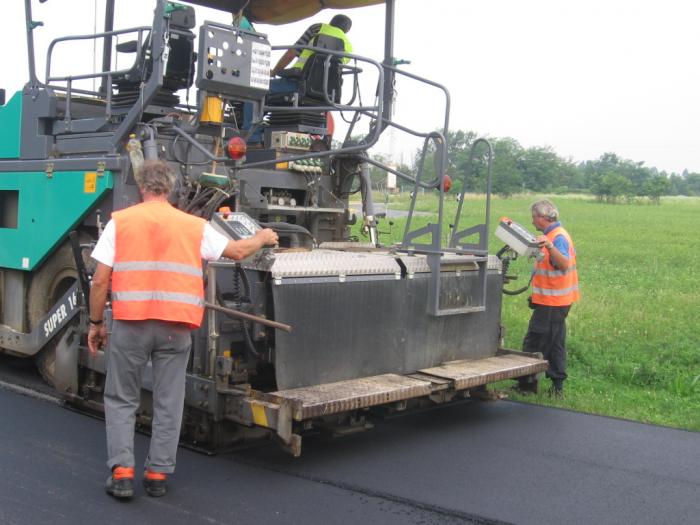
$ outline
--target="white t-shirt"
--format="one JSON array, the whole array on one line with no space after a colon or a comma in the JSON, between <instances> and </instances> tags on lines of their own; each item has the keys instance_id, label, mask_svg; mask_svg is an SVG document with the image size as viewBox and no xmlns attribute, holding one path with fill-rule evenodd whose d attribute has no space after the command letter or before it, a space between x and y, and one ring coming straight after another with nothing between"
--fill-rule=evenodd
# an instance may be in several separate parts
<instances>
[{"instance_id":1,"label":"white t-shirt","mask_svg":"<svg viewBox=\"0 0 700 525\"><path fill-rule=\"evenodd\" d=\"M113 267L115 252L116 228L115 224L113 220L109 220L91 255L97 261L110 267ZM201 257L205 260L215 260L220 258L228 243L229 239L217 231L208 223L206 222L200 248Z\"/></svg>"}]
</instances>

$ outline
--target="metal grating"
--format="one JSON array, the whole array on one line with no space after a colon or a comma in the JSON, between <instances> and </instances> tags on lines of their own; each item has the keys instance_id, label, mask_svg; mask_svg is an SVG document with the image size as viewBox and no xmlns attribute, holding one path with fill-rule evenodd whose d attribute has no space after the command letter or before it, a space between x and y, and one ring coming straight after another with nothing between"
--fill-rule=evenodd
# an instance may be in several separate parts
<instances>
[{"instance_id":1,"label":"metal grating","mask_svg":"<svg viewBox=\"0 0 700 525\"><path fill-rule=\"evenodd\" d=\"M443 269L453 271L458 269L465 271L474 271L478 269L477 263L474 260L476 256L447 253L441 257L441 262ZM425 273L430 273L426 255L421 254L413 255L402 255L398 257L406 268L408 274ZM494 255L488 255L487 269L501 271L501 261Z\"/></svg>"},{"instance_id":2,"label":"metal grating","mask_svg":"<svg viewBox=\"0 0 700 525\"><path fill-rule=\"evenodd\" d=\"M507 354L476 360L464 360L448 362L435 367L420 370L421 373L452 380L456 390L471 388L493 382L542 372L547 369L547 361L527 356L522 356L515 354Z\"/></svg>"},{"instance_id":3,"label":"metal grating","mask_svg":"<svg viewBox=\"0 0 700 525\"><path fill-rule=\"evenodd\" d=\"M335 241L329 241L319 244L320 249L338 250L361 251L359 250L370 251L378 251L374 244L370 242Z\"/></svg>"},{"instance_id":4,"label":"metal grating","mask_svg":"<svg viewBox=\"0 0 700 525\"><path fill-rule=\"evenodd\" d=\"M400 275L401 269L394 257L382 254L359 252L348 252L318 249L311 252L293 252L277 253L273 264L270 270L274 278L305 277L341 276L358 275Z\"/></svg>"},{"instance_id":5,"label":"metal grating","mask_svg":"<svg viewBox=\"0 0 700 525\"><path fill-rule=\"evenodd\" d=\"M375 376L318 385L274 392L270 394L271 398L286 399L301 403L301 413L295 413L294 418L300 420L334 414L366 407L374 406L428 395L431 393L431 383L429 382L395 374L385 374Z\"/></svg>"}]
</instances>

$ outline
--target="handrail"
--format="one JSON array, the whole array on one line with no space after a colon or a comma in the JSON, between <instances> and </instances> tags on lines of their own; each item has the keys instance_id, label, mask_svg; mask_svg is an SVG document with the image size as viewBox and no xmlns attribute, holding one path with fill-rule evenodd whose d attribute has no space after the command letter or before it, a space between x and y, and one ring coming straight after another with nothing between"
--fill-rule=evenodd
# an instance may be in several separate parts
<instances>
[{"instance_id":1,"label":"handrail","mask_svg":"<svg viewBox=\"0 0 700 525\"><path fill-rule=\"evenodd\" d=\"M137 32L138 33L137 48L137 57L140 52L142 44L142 36L144 32L153 30L151 26L136 26L136 27L86 35L74 35L56 38L49 44L47 52L45 81L47 84L52 81L82 80L92 78L100 78L109 75L121 74L128 72L130 68L122 70L96 72L91 74L79 75L71 75L63 77L51 77L50 72L54 47L60 43L68 41L89 40L108 37Z\"/></svg>"},{"instance_id":2,"label":"handrail","mask_svg":"<svg viewBox=\"0 0 700 525\"><path fill-rule=\"evenodd\" d=\"M437 88L443 92L445 96L445 118L442 132L445 137L448 137L449 121L449 117L451 106L451 98L448 89L443 85L431 80L408 72L389 65L384 65L384 68L391 70L393 72L432 86ZM385 122L388 122L388 119L384 118Z\"/></svg>"},{"instance_id":3,"label":"handrail","mask_svg":"<svg viewBox=\"0 0 700 525\"><path fill-rule=\"evenodd\" d=\"M324 67L324 94L326 99L327 105L323 106L303 106L303 110L316 111L355 111L359 110L368 111L379 111L381 120L381 112L383 108L383 100L380 99L376 105L355 107L351 104L341 104L332 102L328 97L327 89L328 83L329 64L332 57L347 58L357 61L365 62L375 67L379 74L377 86L383 85L384 76L384 65L379 62L369 58L350 53L325 49L313 46L271 46L272 51L293 49L298 51L309 50L322 54L327 55ZM298 111L300 107L270 106L263 106L262 111Z\"/></svg>"},{"instance_id":4,"label":"handrail","mask_svg":"<svg viewBox=\"0 0 700 525\"><path fill-rule=\"evenodd\" d=\"M237 169L247 169L268 166L285 162L292 162L312 158L319 158L328 157L339 154L351 154L365 151L375 145L381 134L382 128L376 125L371 134L362 143L352 146L342 147L341 149L286 156L244 164L238 164L230 158L223 156L217 156L179 126L174 125L168 128L187 141L210 161L224 164ZM329 55L325 64L324 89L328 105L324 106L300 106L306 111L352 111L365 114L375 110L380 123L383 109L383 100L379 99L378 104L371 106L354 106L347 104L332 103L327 96L328 69L332 55L348 57L354 60L367 63L375 67L378 72L378 86L383 85L384 75L383 64L371 59L357 55L318 48L311 46L274 46L273 49L287 49L291 48L310 49ZM300 107L270 106L263 106L261 111L299 111Z\"/></svg>"},{"instance_id":5,"label":"handrail","mask_svg":"<svg viewBox=\"0 0 700 525\"><path fill-rule=\"evenodd\" d=\"M481 254L488 253L488 235L490 223L490 208L492 188L492 176L493 148L490 142L484 138L479 138L472 143L470 154L462 180L462 189L460 196L459 203L455 214L454 227L450 240L449 247L455 249L461 240L475 233L479 233L479 243L462 244L460 249L470 249ZM480 144L485 144L488 149L486 200L485 220L483 225L477 225L464 230L458 231L466 189L467 174L469 173L468 168L473 166L476 148Z\"/></svg>"},{"instance_id":6,"label":"handrail","mask_svg":"<svg viewBox=\"0 0 700 525\"><path fill-rule=\"evenodd\" d=\"M418 247L425 250L437 252L441 249L441 243L443 216L444 192L444 187L441 174L444 173L444 156L442 152L446 145L445 137L440 132L433 132L425 139L419 166L415 179L415 183L401 245L401 250L407 250ZM411 232L410 229L415 209L419 187L426 187L420 184L424 171L424 165L429 145L430 140L434 140L436 147L436 154L440 152L438 159L438 165L436 169L436 181L427 187L439 187L440 193L438 212L438 219L437 224L433 225ZM432 233L431 245L422 245L418 246L410 244L410 240L423 235L425 233Z\"/></svg>"}]
</instances>

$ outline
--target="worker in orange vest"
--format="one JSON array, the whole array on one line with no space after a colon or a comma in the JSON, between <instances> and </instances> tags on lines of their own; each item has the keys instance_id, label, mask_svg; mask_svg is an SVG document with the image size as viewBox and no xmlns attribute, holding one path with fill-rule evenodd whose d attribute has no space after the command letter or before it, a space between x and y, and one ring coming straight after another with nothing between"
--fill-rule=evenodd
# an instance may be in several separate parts
<instances>
[{"instance_id":1,"label":"worker in orange vest","mask_svg":"<svg viewBox=\"0 0 700 525\"><path fill-rule=\"evenodd\" d=\"M523 345L523 352L541 352L549 364L546 374L552 381L551 393L557 397L563 397L563 384L566 377L566 321L571 305L579 299L578 277L576 267L576 253L572 239L559 221L559 212L553 203L547 200L540 200L531 205L532 223L542 234L536 238L540 244L543 257L535 263L532 284L532 294L529 301L533 311Z\"/></svg>"},{"instance_id":2,"label":"worker in orange vest","mask_svg":"<svg viewBox=\"0 0 700 525\"><path fill-rule=\"evenodd\" d=\"M156 497L166 494L166 476L174 471L183 411L187 365L191 343L191 330L201 326L204 309L202 260L216 260L222 256L237 260L248 257L263 247L278 243L277 233L270 229L262 229L249 239L233 241L213 229L205 220L175 209L167 200L176 178L167 164L161 161L146 161L134 176L144 202L113 213L92 254L97 263L91 287L88 344L92 356L107 342L104 309L111 281L111 293L113 320L109 347L105 355L107 374L104 393L109 475L106 485L107 493L118 498L131 498L134 492L134 435L135 415L140 403L142 373L150 359L153 371L153 411L152 434L143 480L148 495Z\"/></svg>"}]
</instances>

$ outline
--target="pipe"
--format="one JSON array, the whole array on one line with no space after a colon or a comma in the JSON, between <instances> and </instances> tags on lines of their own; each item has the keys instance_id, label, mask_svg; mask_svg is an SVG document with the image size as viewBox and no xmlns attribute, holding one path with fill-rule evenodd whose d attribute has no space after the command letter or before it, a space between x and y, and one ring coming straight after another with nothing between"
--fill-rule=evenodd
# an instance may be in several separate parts
<instances>
[{"instance_id":1,"label":"pipe","mask_svg":"<svg viewBox=\"0 0 700 525\"><path fill-rule=\"evenodd\" d=\"M385 27L385 51L383 65L393 67L394 65L393 49L394 33L395 11L395 4L394 0L386 0ZM384 77L383 94L382 93L383 103L383 109L382 118L390 121L392 115L394 74L392 70L387 70Z\"/></svg>"},{"instance_id":2,"label":"pipe","mask_svg":"<svg viewBox=\"0 0 700 525\"><path fill-rule=\"evenodd\" d=\"M28 65L29 71L29 82L32 87L38 87L39 83L36 75L34 42L33 35L33 31L38 25L44 25L40 22L33 22L32 17L31 0L25 0L25 14L26 22L27 44Z\"/></svg>"},{"instance_id":3,"label":"pipe","mask_svg":"<svg viewBox=\"0 0 700 525\"><path fill-rule=\"evenodd\" d=\"M363 206L363 219L364 225L367 229L370 236L370 241L375 247L378 246L378 237L377 224L375 218L375 211L372 193L369 165L367 162L362 162L360 174L360 184Z\"/></svg>"},{"instance_id":4,"label":"pipe","mask_svg":"<svg viewBox=\"0 0 700 525\"><path fill-rule=\"evenodd\" d=\"M111 34L104 37L103 48L102 73L106 73L111 70L112 40ZM104 31L106 33L113 31L114 21L114 10L115 0L106 0ZM108 83L108 77L103 75L102 84L100 88L100 93L106 93L111 87Z\"/></svg>"},{"instance_id":5,"label":"pipe","mask_svg":"<svg viewBox=\"0 0 700 525\"><path fill-rule=\"evenodd\" d=\"M292 326L274 321L269 320L265 318L227 308L207 302L205 302L204 306L211 310L223 313L231 317L250 321L290 333L292 330Z\"/></svg>"}]
</instances>

